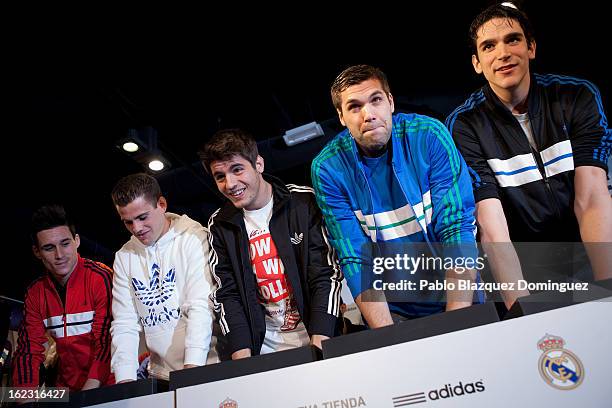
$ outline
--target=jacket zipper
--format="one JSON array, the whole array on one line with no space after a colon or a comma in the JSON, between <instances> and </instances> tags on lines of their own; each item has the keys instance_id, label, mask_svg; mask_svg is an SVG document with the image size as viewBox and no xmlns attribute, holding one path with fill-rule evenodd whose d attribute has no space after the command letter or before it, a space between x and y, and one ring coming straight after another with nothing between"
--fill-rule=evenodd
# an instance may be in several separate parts
<instances>
[{"instance_id":1,"label":"jacket zipper","mask_svg":"<svg viewBox=\"0 0 612 408\"><path fill-rule=\"evenodd\" d=\"M371 188L367 180L367 178L360 162L359 163L358 161L359 165L360 172L367 187L370 200L370 204L372 207L372 211L373 209L373 198ZM376 220L373 212L372 217L374 225L374 242L378 242L378 237ZM366 228L369 233L369 228L364 213L364 219L366 224Z\"/></svg>"},{"instance_id":2,"label":"jacket zipper","mask_svg":"<svg viewBox=\"0 0 612 408\"><path fill-rule=\"evenodd\" d=\"M257 334L256 335L255 330L251 330L251 339L253 347L252 353L255 354L256 350L254 349L257 348L257 354L259 354L264 343L258 338L256 338ZM248 321L249 321L251 328L256 328L254 322L250 307L245 307L244 309L246 313ZM247 289L247 277L243 269L242 277L243 281L243 285L245 288L245 294L248 297L247 291L252 288ZM245 240L244 236L249 237L245 227L244 234L240 233L239 236L241 240ZM265 312L264 314L264 337L265 335L266 328L265 323ZM257 292L258 288L254 287L256 300L258 295ZM247 259L250 265L250 256L248 256ZM249 248L249 243L247 239L247 244L246 248ZM239 248L244 248L244 245L239 245ZM251 269L251 274L255 274L254 273ZM240 231L242 229L239 225ZM249 278L253 279L250 275ZM240 258L244 258L241 255ZM256 282L256 276L254 279ZM273 213L272 217L275 215Z\"/></svg>"},{"instance_id":3,"label":"jacket zipper","mask_svg":"<svg viewBox=\"0 0 612 408\"><path fill-rule=\"evenodd\" d=\"M418 216L405 191L401 183L396 171L395 163L391 162L393 174L405 198L408 205L410 205L412 212L413 213L421 231L425 236L425 238L428 242L428 238L426 232L419 221ZM426 213L423 197L421 197L423 206L423 215L425 218L426 223L425 211Z\"/></svg>"},{"instance_id":4,"label":"jacket zipper","mask_svg":"<svg viewBox=\"0 0 612 408\"><path fill-rule=\"evenodd\" d=\"M538 169L543 179L547 191L551 201L554 207L554 211L558 218L560 218L560 214L559 205L556 197L552 190L548 177L547 178L545 167L540 155L540 148L537 143L535 135L537 134L535 129L534 122L530 117L531 124L534 134L533 140L535 145L535 148L530 145L530 150L533 157L538 167ZM518 122L516 118L514 122Z\"/></svg>"},{"instance_id":5,"label":"jacket zipper","mask_svg":"<svg viewBox=\"0 0 612 408\"><path fill-rule=\"evenodd\" d=\"M56 295L63 307L62 321L63 325L63 337L66 338L67 336L67 327L66 306L64 301L63 301L56 288L54 283L52 281L51 285ZM66 294L66 301L67 299L67 292ZM68 289L66 285L66 292L67 290Z\"/></svg>"},{"instance_id":6,"label":"jacket zipper","mask_svg":"<svg viewBox=\"0 0 612 408\"><path fill-rule=\"evenodd\" d=\"M426 243L432 254L437 255L437 252L432 245L427 232L422 226L418 219L418 217L415 211L413 206L408 198L396 172L395 164L392 160L392 169L397 182L403 194L406 201L410 206L421 231L424 237ZM424 199L422 195L422 191L419 189L423 206L423 213L425 224L427 224L426 211L425 206ZM415 172L415 177L419 177L418 176Z\"/></svg>"}]
</instances>

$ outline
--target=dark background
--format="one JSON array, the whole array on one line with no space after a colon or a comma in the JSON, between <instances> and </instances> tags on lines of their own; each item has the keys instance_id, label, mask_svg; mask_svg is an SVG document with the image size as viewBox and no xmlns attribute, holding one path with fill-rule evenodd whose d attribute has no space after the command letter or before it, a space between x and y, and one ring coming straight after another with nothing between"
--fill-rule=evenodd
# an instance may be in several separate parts
<instances>
[{"instance_id":1,"label":"dark background","mask_svg":"<svg viewBox=\"0 0 612 408\"><path fill-rule=\"evenodd\" d=\"M324 142L341 129L329 97L329 86L337 74L348 65L363 63L379 66L388 75L397 110L416 110L442 119L484 82L472 71L467 36L468 23L489 1L405 3L398 5L344 3L340 10L310 4L265 10L236 5L226 11L161 10L158 16L139 14L124 15L122 10L107 10L101 15L72 10L78 17L29 22L13 33L3 56L3 132L2 213L7 225L4 280L0 294L21 299L26 284L40 272L39 263L32 258L28 233L30 215L41 203L63 203L76 222L82 239L81 254L112 265L113 253L129 238L112 205L109 192L121 176L143 170L141 166L114 146L132 128L151 126L158 130L160 142L173 167L158 178L173 212L186 213L203 223L222 201L197 161L196 148L220 127L242 127L252 132L258 140L268 170L288 182L309 183L309 163ZM522 2L536 29L537 49L534 71L573 75L589 79L599 87L609 114L610 88L608 80L610 43L609 17L590 1L564 3L532 0ZM314 120L325 125L326 137L287 149L280 138L285 131Z\"/></svg>"}]
</instances>

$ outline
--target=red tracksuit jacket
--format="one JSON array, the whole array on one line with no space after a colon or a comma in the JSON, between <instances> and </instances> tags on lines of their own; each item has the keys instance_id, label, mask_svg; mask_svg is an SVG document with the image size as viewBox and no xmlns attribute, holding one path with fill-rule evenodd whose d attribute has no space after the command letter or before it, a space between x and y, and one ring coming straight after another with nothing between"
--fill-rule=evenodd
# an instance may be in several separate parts
<instances>
[{"instance_id":1,"label":"red tracksuit jacket","mask_svg":"<svg viewBox=\"0 0 612 408\"><path fill-rule=\"evenodd\" d=\"M110 329L112 317L111 306L112 282L112 270L103 264L79 257L77 264L66 285L66 304L64 305L50 276L46 275L35 280L26 290L23 322L19 330L18 344L14 357L13 385L20 387L37 387L39 383L39 367L44 360L45 344L47 340L45 333L55 339L59 365L57 383L57 387L67 387L72 391L80 390L88 378L98 379L104 385L114 382L110 372Z\"/></svg>"}]
</instances>

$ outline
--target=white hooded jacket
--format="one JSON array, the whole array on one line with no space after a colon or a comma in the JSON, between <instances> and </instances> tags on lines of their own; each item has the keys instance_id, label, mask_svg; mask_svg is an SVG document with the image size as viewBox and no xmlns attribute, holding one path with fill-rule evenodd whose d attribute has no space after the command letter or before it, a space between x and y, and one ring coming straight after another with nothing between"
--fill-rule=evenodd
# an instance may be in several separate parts
<instances>
[{"instance_id":1,"label":"white hooded jacket","mask_svg":"<svg viewBox=\"0 0 612 408\"><path fill-rule=\"evenodd\" d=\"M139 332L144 329L146 344L151 356L148 372L154 377L167 379L170 371L182 369L185 364L205 365L210 347L212 334L213 312L208 302L213 284L208 268L208 231L199 223L186 216L166 213L171 222L170 228L154 245L145 246L134 236L115 254L112 310L114 319L111 326L112 344L111 367L117 382L128 379L136 379L138 364Z\"/></svg>"}]
</instances>

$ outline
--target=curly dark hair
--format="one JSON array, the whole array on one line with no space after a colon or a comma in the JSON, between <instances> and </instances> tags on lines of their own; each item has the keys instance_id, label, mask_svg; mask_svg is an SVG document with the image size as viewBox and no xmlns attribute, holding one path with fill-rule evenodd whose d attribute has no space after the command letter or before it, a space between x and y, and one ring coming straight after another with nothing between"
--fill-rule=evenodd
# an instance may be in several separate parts
<instances>
[{"instance_id":1,"label":"curly dark hair","mask_svg":"<svg viewBox=\"0 0 612 408\"><path fill-rule=\"evenodd\" d=\"M30 235L33 244L38 245L37 233L41 231L50 229L61 226L67 226L72 234L73 238L76 236L76 227L67 215L63 205L54 204L41 206L33 212L31 220Z\"/></svg>"},{"instance_id":2,"label":"curly dark hair","mask_svg":"<svg viewBox=\"0 0 612 408\"><path fill-rule=\"evenodd\" d=\"M210 173L210 166L212 162L228 160L233 156L237 155L241 156L250 163L255 168L258 155L259 155L256 141L251 134L244 130L235 128L233 129L223 129L218 131L206 142L199 149L198 154L203 164L206 171Z\"/></svg>"},{"instance_id":3,"label":"curly dark hair","mask_svg":"<svg viewBox=\"0 0 612 408\"><path fill-rule=\"evenodd\" d=\"M470 43L473 54L477 56L477 44L478 30L489 21L496 18L507 19L511 25L513 20L516 21L521 27L524 33L528 45L531 45L535 40L535 33L527 15L523 11L519 10L517 6L510 2L504 2L497 4L491 5L476 16L470 25L469 32Z\"/></svg>"}]
</instances>

